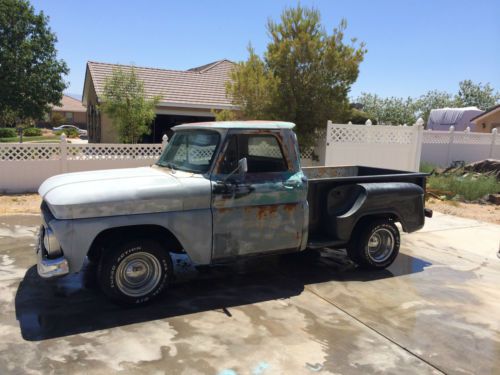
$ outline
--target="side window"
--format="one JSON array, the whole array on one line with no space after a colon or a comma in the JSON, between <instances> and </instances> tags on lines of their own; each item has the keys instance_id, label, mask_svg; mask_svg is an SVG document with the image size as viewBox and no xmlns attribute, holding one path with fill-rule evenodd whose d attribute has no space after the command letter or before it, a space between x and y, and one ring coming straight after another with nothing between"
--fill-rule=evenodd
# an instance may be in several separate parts
<instances>
[{"instance_id":1,"label":"side window","mask_svg":"<svg viewBox=\"0 0 500 375\"><path fill-rule=\"evenodd\" d=\"M229 174L237 168L238 162L241 158L246 157L248 166L248 173L259 173L280 172L287 171L287 164L285 160L279 143L276 137L272 135L257 135L239 134L230 136L226 150L219 169L220 173L225 174Z\"/></svg>"},{"instance_id":2,"label":"side window","mask_svg":"<svg viewBox=\"0 0 500 375\"><path fill-rule=\"evenodd\" d=\"M272 135L250 135L244 136L246 139L246 147L241 148L247 150L246 155L248 163L248 173L282 172L287 171L287 165L277 138Z\"/></svg>"}]
</instances>

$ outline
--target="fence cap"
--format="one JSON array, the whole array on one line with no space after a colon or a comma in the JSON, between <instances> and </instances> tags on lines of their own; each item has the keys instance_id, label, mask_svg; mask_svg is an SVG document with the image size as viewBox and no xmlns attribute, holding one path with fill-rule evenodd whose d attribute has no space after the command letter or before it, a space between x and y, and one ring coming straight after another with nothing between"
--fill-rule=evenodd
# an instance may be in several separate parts
<instances>
[{"instance_id":1,"label":"fence cap","mask_svg":"<svg viewBox=\"0 0 500 375\"><path fill-rule=\"evenodd\" d=\"M365 125L370 126L372 126L372 122L369 118L365 123Z\"/></svg>"},{"instance_id":2,"label":"fence cap","mask_svg":"<svg viewBox=\"0 0 500 375\"><path fill-rule=\"evenodd\" d=\"M425 122L420 116L416 121L416 123L415 124L419 126L423 126Z\"/></svg>"}]
</instances>

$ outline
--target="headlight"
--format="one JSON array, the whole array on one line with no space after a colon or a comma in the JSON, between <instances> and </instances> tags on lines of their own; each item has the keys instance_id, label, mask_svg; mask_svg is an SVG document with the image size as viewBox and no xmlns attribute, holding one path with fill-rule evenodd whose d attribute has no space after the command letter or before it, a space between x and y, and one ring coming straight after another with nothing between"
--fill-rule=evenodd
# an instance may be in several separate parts
<instances>
[{"instance_id":1,"label":"headlight","mask_svg":"<svg viewBox=\"0 0 500 375\"><path fill-rule=\"evenodd\" d=\"M56 257L60 256L62 253L60 245L55 236L52 230L48 227L46 227L44 231L43 243L49 257L49 258Z\"/></svg>"}]
</instances>

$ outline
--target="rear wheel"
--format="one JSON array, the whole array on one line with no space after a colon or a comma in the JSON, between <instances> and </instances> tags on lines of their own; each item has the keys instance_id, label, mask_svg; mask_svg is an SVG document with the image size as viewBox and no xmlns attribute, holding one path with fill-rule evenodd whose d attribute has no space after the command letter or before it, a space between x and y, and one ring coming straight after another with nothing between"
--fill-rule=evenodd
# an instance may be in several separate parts
<instances>
[{"instance_id":1,"label":"rear wheel","mask_svg":"<svg viewBox=\"0 0 500 375\"><path fill-rule=\"evenodd\" d=\"M171 279L173 268L169 253L159 243L149 240L138 240L124 243L114 249L104 251L100 260L98 270L98 279L103 292L110 298L118 302L137 305L146 303L157 297L168 285Z\"/></svg>"},{"instance_id":2,"label":"rear wheel","mask_svg":"<svg viewBox=\"0 0 500 375\"><path fill-rule=\"evenodd\" d=\"M349 257L360 266L367 269L384 269L393 263L399 252L400 244L400 236L399 231L393 222L387 219L376 219L371 221L367 221L360 223L353 234L353 239L347 249Z\"/></svg>"}]
</instances>

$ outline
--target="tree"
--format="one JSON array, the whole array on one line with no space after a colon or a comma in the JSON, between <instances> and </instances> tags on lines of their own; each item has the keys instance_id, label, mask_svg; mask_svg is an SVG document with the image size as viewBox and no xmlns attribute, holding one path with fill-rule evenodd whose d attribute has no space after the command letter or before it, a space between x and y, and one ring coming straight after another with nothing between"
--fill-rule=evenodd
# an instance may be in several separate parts
<instances>
[{"instance_id":1,"label":"tree","mask_svg":"<svg viewBox=\"0 0 500 375\"><path fill-rule=\"evenodd\" d=\"M314 143L317 129L324 128L327 120L346 121L350 113L347 95L359 72L359 66L366 52L363 43L356 45L356 40L352 39L350 44L344 43L344 33L347 25L344 19L330 36L321 25L319 12L314 9L298 7L285 9L281 16L280 24L270 20L266 26L271 39L262 60L250 47L248 59L236 66L227 87L227 93L232 97L233 103L241 108L240 117L247 119L276 119L294 122L297 126L296 130L302 147L308 147Z\"/></svg>"},{"instance_id":2,"label":"tree","mask_svg":"<svg viewBox=\"0 0 500 375\"><path fill-rule=\"evenodd\" d=\"M65 117L59 112L53 112L53 113L50 120L53 127L56 127L63 124L65 120Z\"/></svg>"},{"instance_id":3,"label":"tree","mask_svg":"<svg viewBox=\"0 0 500 375\"><path fill-rule=\"evenodd\" d=\"M427 123L431 109L445 108L449 107L451 108L460 106L460 103L450 94L446 92L442 91L435 90L431 90L417 99L415 103L416 116L422 118L426 124Z\"/></svg>"},{"instance_id":4,"label":"tree","mask_svg":"<svg viewBox=\"0 0 500 375\"><path fill-rule=\"evenodd\" d=\"M104 87L102 99L101 110L110 117L117 130L120 141L126 143L137 143L143 135L150 133L150 125L155 117L155 108L161 98L155 97L150 100L145 98L143 82L137 78L134 67L126 70L119 68L115 68L111 76L107 78Z\"/></svg>"},{"instance_id":5,"label":"tree","mask_svg":"<svg viewBox=\"0 0 500 375\"><path fill-rule=\"evenodd\" d=\"M62 92L67 86L62 77L69 71L64 60L57 60L57 52L55 46L57 39L48 26L48 18L41 12L36 15L34 9L27 0L0 0L0 122L4 125L13 126L18 122L24 122L29 118L37 119L43 117L50 109L50 104L59 104L62 97Z\"/></svg>"},{"instance_id":6,"label":"tree","mask_svg":"<svg viewBox=\"0 0 500 375\"><path fill-rule=\"evenodd\" d=\"M464 80L459 83L459 91L456 96L456 100L460 103L461 106L475 106L480 109L485 110L495 105L500 99L500 93L495 91L490 85L489 83L483 84L479 83L475 83L471 80Z\"/></svg>"},{"instance_id":7,"label":"tree","mask_svg":"<svg viewBox=\"0 0 500 375\"><path fill-rule=\"evenodd\" d=\"M396 97L382 98L375 94L362 93L360 97L356 99L356 102L362 104L363 111L368 114L371 120L375 120L379 124L393 125L410 124L414 124L416 120L415 113L415 104L413 99L409 97L405 99Z\"/></svg>"},{"instance_id":8,"label":"tree","mask_svg":"<svg viewBox=\"0 0 500 375\"><path fill-rule=\"evenodd\" d=\"M376 122L375 118L370 119L370 116L366 112L359 110L355 108L351 108L351 113L348 119L352 124L361 125L365 124L368 119L369 119L373 122L372 123L376 124Z\"/></svg>"}]
</instances>

